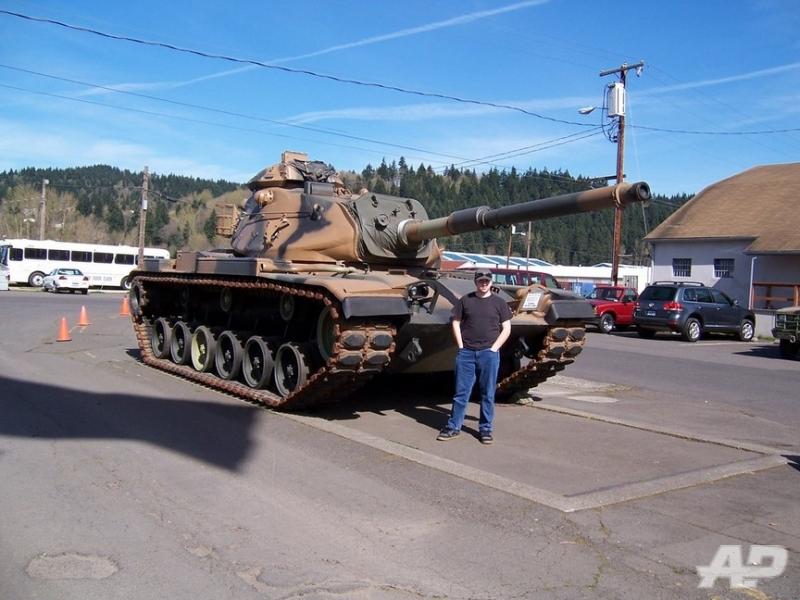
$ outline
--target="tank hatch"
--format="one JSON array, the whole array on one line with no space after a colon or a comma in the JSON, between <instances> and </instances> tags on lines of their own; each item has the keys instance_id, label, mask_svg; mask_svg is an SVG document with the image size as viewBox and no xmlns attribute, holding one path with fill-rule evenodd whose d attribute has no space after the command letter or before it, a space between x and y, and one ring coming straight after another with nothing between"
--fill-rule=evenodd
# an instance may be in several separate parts
<instances>
[{"instance_id":1,"label":"tank hatch","mask_svg":"<svg viewBox=\"0 0 800 600\"><path fill-rule=\"evenodd\" d=\"M309 161L307 153L284 151L281 156L281 162L267 167L258 172L247 184L248 188L252 191L270 187L303 187L306 182L331 183L335 188L344 189L344 184L333 167L321 161Z\"/></svg>"}]
</instances>

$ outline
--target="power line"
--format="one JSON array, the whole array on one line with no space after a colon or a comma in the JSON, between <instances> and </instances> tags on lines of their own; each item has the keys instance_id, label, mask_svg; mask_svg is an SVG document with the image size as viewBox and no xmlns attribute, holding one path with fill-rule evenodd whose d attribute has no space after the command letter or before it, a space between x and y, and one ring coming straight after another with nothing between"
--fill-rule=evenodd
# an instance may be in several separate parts
<instances>
[{"instance_id":1,"label":"power line","mask_svg":"<svg viewBox=\"0 0 800 600\"><path fill-rule=\"evenodd\" d=\"M228 129L268 135L283 138L307 141L297 137L255 129L235 126L197 119L128 107L124 107L105 103L40 91L0 83L0 87L50 97L120 110L196 123ZM377 150L322 141L310 140L316 143L322 143L330 146L347 148L375 154L380 154ZM508 168L506 165L501 165L488 161L483 161L475 164L487 164ZM464 158L458 156L439 154L443 156L453 158ZM474 162L467 159L465 162Z\"/></svg>"},{"instance_id":2,"label":"power line","mask_svg":"<svg viewBox=\"0 0 800 600\"><path fill-rule=\"evenodd\" d=\"M352 149L377 154L381 153L373 149L364 148L353 146L300 138L294 136L256 129L218 123L187 117L128 107L123 107L105 103L40 91L0 83L0 87L55 98L108 108L159 117L167 118L245 132L262 134L282 138L326 144L330 146Z\"/></svg>"},{"instance_id":3,"label":"power line","mask_svg":"<svg viewBox=\"0 0 800 600\"><path fill-rule=\"evenodd\" d=\"M723 101L716 97L705 93L701 89L689 88L687 91L704 104L711 106L712 102L742 117L750 119L752 115L745 113L736 106ZM686 84L684 82L657 65L651 65L650 69L656 71L656 78L659 79L658 72L663 73L671 82L666 83L671 83ZM755 142L771 151L780 152L780 151L765 144L760 140ZM788 139L796 142L797 140L789 135ZM708 120L705 116L697 115L706 120Z\"/></svg>"},{"instance_id":4,"label":"power line","mask_svg":"<svg viewBox=\"0 0 800 600\"><path fill-rule=\"evenodd\" d=\"M34 94L125 111L191 122L229 129L269 135L277 137L325 144L330 146L347 148L375 154L380 154L377 150L314 140L306 140L293 136L255 129L241 127L175 115L121 106L24 88L0 83L1 87ZM499 166L505 169L510 167L483 158L475 159L466 159L461 156L440 153L384 142L303 126L295 126L300 128L375 143L461 160L458 164L470 164L474 166L481 164ZM295 125L214 108L206 107L110 88L98 85L93 87L108 89L114 92L132 95L194 108L198 108L240 117L277 123L289 126ZM587 134L580 132L558 138L554 141L581 135L580 137L534 150L519 152L538 145L526 147L498 154L499 157L512 158L561 145L596 135L597 131ZM89 86L93 84L45 74L0 64L1 67ZM447 163L442 163L441 170L448 168ZM557 175L550 178L559 178Z\"/></svg>"},{"instance_id":5,"label":"power line","mask_svg":"<svg viewBox=\"0 0 800 600\"><path fill-rule=\"evenodd\" d=\"M462 157L437 152L411 146L407 146L379 140L357 136L337 131L296 124L289 122L271 119L223 109L190 103L119 89L112 87L63 77L4 64L0 64L0 68L7 69L74 84L101 89L112 92L155 101L232 116L313 132L326 134L400 149L448 158L466 159Z\"/></svg>"},{"instance_id":6,"label":"power line","mask_svg":"<svg viewBox=\"0 0 800 600\"><path fill-rule=\"evenodd\" d=\"M768 130L744 131L727 131L689 130L661 128L639 125L628 125L629 127L644 130L669 133L697 135L716 135L725 136L748 135L757 135L774 134L796 132L800 132L800 128L792 128Z\"/></svg>"},{"instance_id":7,"label":"power line","mask_svg":"<svg viewBox=\"0 0 800 600\"><path fill-rule=\"evenodd\" d=\"M112 34L89 28L73 25L61 21L32 16L0 9L0 13L31 21L45 23L118 41L125 41L142 45L162 48L206 58L216 59L241 64L247 64L269 69L295 74L300 74L341 83L370 87L412 95L448 100L461 103L484 106L514 111L548 121L585 127L587 123L564 120L539 114L518 106L471 99L439 93L422 91L376 82L365 81L325 74L305 69L297 69L263 62L251 59L246 59L220 54L211 53L199 50L181 47L163 42L144 40L127 36Z\"/></svg>"},{"instance_id":8,"label":"power line","mask_svg":"<svg viewBox=\"0 0 800 600\"><path fill-rule=\"evenodd\" d=\"M495 164L488 159L499 159L503 160L531 154L537 152L577 141L598 135L601 133L599 126L595 126L595 131L587 133L576 133L565 136L537 144L493 155L489 155L484 157L465 161L446 167L439 167L444 170L449 168L462 165L467 168L481 164ZM553 178L574 181L578 181L568 177L553 176Z\"/></svg>"}]
</instances>

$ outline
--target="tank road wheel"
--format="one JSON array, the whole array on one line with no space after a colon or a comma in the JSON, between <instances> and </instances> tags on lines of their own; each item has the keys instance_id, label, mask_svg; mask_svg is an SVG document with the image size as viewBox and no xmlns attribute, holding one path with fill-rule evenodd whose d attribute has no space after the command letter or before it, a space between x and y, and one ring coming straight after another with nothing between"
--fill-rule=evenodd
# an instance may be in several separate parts
<instances>
[{"instance_id":1,"label":"tank road wheel","mask_svg":"<svg viewBox=\"0 0 800 600\"><path fill-rule=\"evenodd\" d=\"M280 346L276 353L274 378L277 391L284 398L306 383L310 371L308 357L298 343L288 342Z\"/></svg>"},{"instance_id":2,"label":"tank road wheel","mask_svg":"<svg viewBox=\"0 0 800 600\"><path fill-rule=\"evenodd\" d=\"M217 346L215 354L215 364L217 373L224 379L229 380L234 379L237 377L241 367L244 351L242 343L236 335L231 331L226 330L221 333L217 340Z\"/></svg>"},{"instance_id":3,"label":"tank road wheel","mask_svg":"<svg viewBox=\"0 0 800 600\"><path fill-rule=\"evenodd\" d=\"M145 304L145 295L142 282L135 278L128 293L129 297L129 305L131 313L135 319L141 318Z\"/></svg>"},{"instance_id":4,"label":"tank road wheel","mask_svg":"<svg viewBox=\"0 0 800 600\"><path fill-rule=\"evenodd\" d=\"M279 304L279 312L281 319L287 323L291 321L295 314L296 305L295 296L288 294L284 294L280 297Z\"/></svg>"},{"instance_id":5,"label":"tank road wheel","mask_svg":"<svg viewBox=\"0 0 800 600\"><path fill-rule=\"evenodd\" d=\"M273 373L274 365L273 354L268 343L263 337L257 336L253 336L248 339L244 347L242 364L242 368L244 379L248 386L257 389L265 388L271 380Z\"/></svg>"},{"instance_id":6,"label":"tank road wheel","mask_svg":"<svg viewBox=\"0 0 800 600\"><path fill-rule=\"evenodd\" d=\"M316 334L316 342L318 350L324 363L333 355L333 348L336 337L336 325L332 308L328 306L321 311L317 321Z\"/></svg>"},{"instance_id":7,"label":"tank road wheel","mask_svg":"<svg viewBox=\"0 0 800 600\"><path fill-rule=\"evenodd\" d=\"M191 340L191 364L198 372L207 372L211 370L214 364L214 360L216 345L216 340L214 335L208 327L204 326L200 326L195 331Z\"/></svg>"},{"instance_id":8,"label":"tank road wheel","mask_svg":"<svg viewBox=\"0 0 800 600\"><path fill-rule=\"evenodd\" d=\"M170 344L170 356L173 362L179 365L184 365L188 363L191 357L190 349L192 337L192 332L188 325L183 321L179 321L174 324Z\"/></svg>"},{"instance_id":9,"label":"tank road wheel","mask_svg":"<svg viewBox=\"0 0 800 600\"><path fill-rule=\"evenodd\" d=\"M167 358L170 354L171 341L173 328L166 318L161 317L155 321L152 327L151 338L151 348L155 357L160 359Z\"/></svg>"}]
</instances>

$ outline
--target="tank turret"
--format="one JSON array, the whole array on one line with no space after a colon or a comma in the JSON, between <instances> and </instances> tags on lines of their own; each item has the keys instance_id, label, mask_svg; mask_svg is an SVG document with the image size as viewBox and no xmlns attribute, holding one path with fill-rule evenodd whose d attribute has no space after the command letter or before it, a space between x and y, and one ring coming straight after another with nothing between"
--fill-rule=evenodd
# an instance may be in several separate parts
<instances>
[{"instance_id":1,"label":"tank turret","mask_svg":"<svg viewBox=\"0 0 800 600\"><path fill-rule=\"evenodd\" d=\"M219 218L217 232L231 236L231 251L180 252L174 261L146 260L132 275L131 314L144 363L267 406L291 409L336 401L376 375L438 374L450 379L456 349L449 324L453 303L475 288L469 271L442 271L436 238L524 222L648 201L650 193L647 183L623 184L491 209L485 206L458 210L443 218L430 219L420 201L364 191L351 193L332 167L296 152L285 152L280 163L262 170L248 184L251 193L240 209ZM493 290L508 303L513 314L510 339L501 350L497 397L523 392L557 374L576 359L585 344L585 323L595 317L588 301L567 291L535 285L509 286L498 280Z\"/></svg>"},{"instance_id":2,"label":"tank turret","mask_svg":"<svg viewBox=\"0 0 800 600\"><path fill-rule=\"evenodd\" d=\"M288 260L300 263L385 264L438 267L440 254L435 238L518 223L584 212L649 200L650 192L646 183L623 184L531 201L494 209L484 206L459 210L446 217L429 219L425 209L417 200L363 191L355 195L345 187L333 168L321 162L309 162L305 154L285 152L280 163L264 169L248 183L252 193L243 206L232 236L232 247L237 255Z\"/></svg>"}]
</instances>

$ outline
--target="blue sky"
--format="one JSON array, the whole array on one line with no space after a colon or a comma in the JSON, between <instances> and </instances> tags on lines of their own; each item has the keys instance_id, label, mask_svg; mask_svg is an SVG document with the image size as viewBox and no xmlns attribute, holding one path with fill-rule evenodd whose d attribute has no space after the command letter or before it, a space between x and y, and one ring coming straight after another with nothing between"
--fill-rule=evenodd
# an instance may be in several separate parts
<instances>
[{"instance_id":1,"label":"blue sky","mask_svg":"<svg viewBox=\"0 0 800 600\"><path fill-rule=\"evenodd\" d=\"M616 146L601 132L602 111L580 116L577 108L603 104L604 87L616 77L599 77L599 71L645 60L641 78L629 73L625 161L627 180L647 180L657 194L696 193L706 185L756 165L796 162L800 151L800 10L797 0L706 0L663 2L548 0L406 0L402 2L223 2L203 0L165 2L41 1L5 0L0 9L108 33L323 75L475 101L465 102L354 84L118 40L0 13L0 169L108 164L123 168L245 181L287 149L302 150L343 170L405 158L411 165L473 165L477 170L547 168L595 178L615 173ZM719 132L699 135L664 130ZM496 155L489 163L469 161Z\"/></svg>"}]
</instances>

